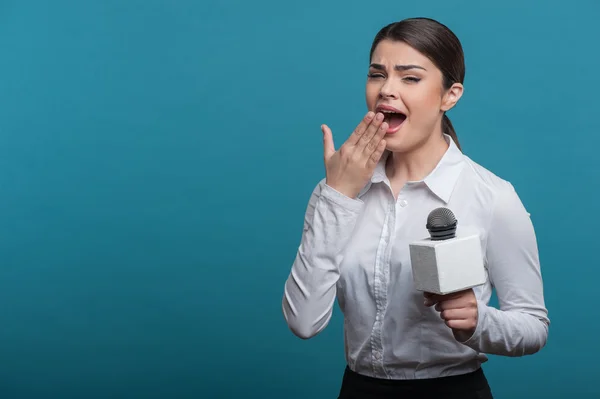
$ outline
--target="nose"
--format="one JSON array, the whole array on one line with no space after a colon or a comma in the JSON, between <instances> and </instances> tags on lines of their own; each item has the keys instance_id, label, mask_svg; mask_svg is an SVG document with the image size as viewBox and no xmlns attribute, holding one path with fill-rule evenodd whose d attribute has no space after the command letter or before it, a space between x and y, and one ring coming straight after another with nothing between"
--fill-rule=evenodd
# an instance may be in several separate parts
<instances>
[{"instance_id":1,"label":"nose","mask_svg":"<svg viewBox=\"0 0 600 399\"><path fill-rule=\"evenodd\" d=\"M399 97L398 90L392 79L387 79L384 84L381 88L379 94L381 98L389 98L396 99Z\"/></svg>"}]
</instances>

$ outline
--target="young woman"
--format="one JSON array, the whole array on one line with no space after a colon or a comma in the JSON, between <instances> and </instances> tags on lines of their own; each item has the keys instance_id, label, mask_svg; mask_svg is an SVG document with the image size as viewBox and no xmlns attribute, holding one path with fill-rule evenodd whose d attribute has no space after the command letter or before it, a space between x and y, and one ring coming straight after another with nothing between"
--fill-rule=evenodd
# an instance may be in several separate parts
<instances>
[{"instance_id":1,"label":"young woman","mask_svg":"<svg viewBox=\"0 0 600 399\"><path fill-rule=\"evenodd\" d=\"M347 365L338 398L493 398L481 366L487 355L522 356L538 352L546 344L549 322L545 303L535 234L529 215L511 184L479 165L462 153L453 127L445 113L457 104L462 94L465 69L462 45L447 27L431 19L413 18L388 25L377 34L372 45L366 89L367 114L344 144L335 150L330 128L323 124L325 177L316 187L308 203L301 242L284 291L283 312L290 329L304 340L315 336L328 325L336 297L343 313ZM484 285L445 296L425 294L414 289L408 243L429 236L426 226L427 214L440 206L451 208L459 221L457 235L463 230L480 234L488 281ZM494 286L501 309L487 306Z\"/></svg>"}]
</instances>

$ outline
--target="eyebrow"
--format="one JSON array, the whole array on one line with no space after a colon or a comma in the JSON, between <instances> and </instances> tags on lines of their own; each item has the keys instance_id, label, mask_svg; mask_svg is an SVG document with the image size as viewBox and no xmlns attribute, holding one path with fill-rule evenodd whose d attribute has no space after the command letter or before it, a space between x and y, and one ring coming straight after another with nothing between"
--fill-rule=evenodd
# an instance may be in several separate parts
<instances>
[{"instance_id":1,"label":"eyebrow","mask_svg":"<svg viewBox=\"0 0 600 399\"><path fill-rule=\"evenodd\" d=\"M418 65L410 64L406 65L395 65L394 68L397 71L405 71L413 69L420 69L426 71L426 69ZM374 63L370 65L370 67L379 70L385 70L385 66L381 64L378 64Z\"/></svg>"}]
</instances>

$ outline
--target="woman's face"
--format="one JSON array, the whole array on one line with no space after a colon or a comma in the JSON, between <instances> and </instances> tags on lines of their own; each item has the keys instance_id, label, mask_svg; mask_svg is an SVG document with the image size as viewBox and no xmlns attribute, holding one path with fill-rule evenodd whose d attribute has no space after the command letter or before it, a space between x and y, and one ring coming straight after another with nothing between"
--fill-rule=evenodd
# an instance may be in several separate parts
<instances>
[{"instance_id":1,"label":"woman's face","mask_svg":"<svg viewBox=\"0 0 600 399\"><path fill-rule=\"evenodd\" d=\"M378 44L373 53L366 86L366 99L368 110L375 112L383 112L390 126L386 135L387 149L396 152L407 152L419 147L436 134L441 135L441 120L444 112L453 107L462 94L462 85L455 83L447 92L442 88L443 77L441 71L425 56L403 42L384 40Z\"/></svg>"}]
</instances>

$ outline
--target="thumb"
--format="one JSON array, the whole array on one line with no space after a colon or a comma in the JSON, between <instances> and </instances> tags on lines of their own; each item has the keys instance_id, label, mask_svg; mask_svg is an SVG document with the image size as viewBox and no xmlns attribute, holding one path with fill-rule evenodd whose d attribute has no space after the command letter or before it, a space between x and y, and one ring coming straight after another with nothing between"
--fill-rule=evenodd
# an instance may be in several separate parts
<instances>
[{"instance_id":1,"label":"thumb","mask_svg":"<svg viewBox=\"0 0 600 399\"><path fill-rule=\"evenodd\" d=\"M324 156L326 160L327 159L329 158L335 153L335 149L331 130L330 129L327 125L324 124L320 126L323 133Z\"/></svg>"}]
</instances>

